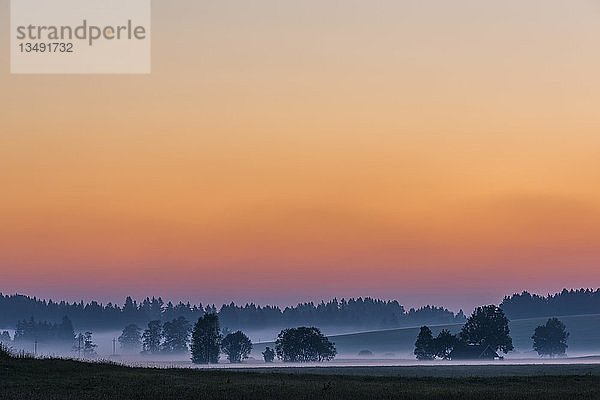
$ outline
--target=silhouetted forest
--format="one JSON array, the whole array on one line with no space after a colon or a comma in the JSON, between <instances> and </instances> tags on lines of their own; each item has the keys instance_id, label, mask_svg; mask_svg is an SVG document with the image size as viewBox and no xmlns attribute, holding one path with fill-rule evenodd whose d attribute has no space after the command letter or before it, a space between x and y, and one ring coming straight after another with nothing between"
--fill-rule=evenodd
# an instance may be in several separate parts
<instances>
[{"instance_id":1,"label":"silhouetted forest","mask_svg":"<svg viewBox=\"0 0 600 400\"><path fill-rule=\"evenodd\" d=\"M119 330L129 324L145 325L152 320L170 321L183 316L189 321L194 321L206 313L217 313L223 326L229 330L279 328L297 326L340 327L374 329L446 324L463 324L466 320L462 310L456 314L442 307L428 306L407 310L396 301L387 301L370 298L344 299L318 303L302 303L292 307L261 306L253 304L239 305L232 303L221 306L197 304L164 302L161 298L147 298L140 302L128 297L122 306L110 303L104 304L93 301L73 303L44 300L22 295L0 295L0 328L15 328L18 322L31 319L60 323L66 315L78 329ZM510 319L572 315L600 313L600 289L593 289L565 290L554 295L542 296L526 292L505 297L500 306Z\"/></svg>"},{"instance_id":2,"label":"silhouetted forest","mask_svg":"<svg viewBox=\"0 0 600 400\"><path fill-rule=\"evenodd\" d=\"M560 293L544 296L529 293L525 291L520 294L515 294L509 297L505 297L500 306L510 319L563 316L570 315L600 314L600 289L594 290L588 289L570 290L564 289Z\"/></svg>"},{"instance_id":3,"label":"silhouetted forest","mask_svg":"<svg viewBox=\"0 0 600 400\"><path fill-rule=\"evenodd\" d=\"M102 304L94 301L87 303L82 302L76 303L58 302L20 295L0 295L0 327L15 327L18 321L34 318L41 321L60 322L66 315L78 329L119 329L129 324L145 325L152 320L170 321L182 316L189 321L195 321L206 313L218 313L222 326L230 330L247 329L283 328L303 325L325 327L346 327L372 329L437 324L464 323L465 317L462 311L456 314L444 308L431 306L407 310L396 301L387 301L370 298L344 299L318 303L301 303L294 307L281 308L273 306L259 306L251 303L241 306L232 303L222 306L218 309L213 305L192 305L188 303L164 303L161 298L147 298L139 303L128 296L123 306L110 303Z\"/></svg>"},{"instance_id":4,"label":"silhouetted forest","mask_svg":"<svg viewBox=\"0 0 600 400\"><path fill-rule=\"evenodd\" d=\"M46 321L36 321L32 318L17 322L14 338L15 342L30 342L37 341L41 343L64 344L68 345L69 347L73 345L75 334L72 323L67 317L63 317L61 323L50 323Z\"/></svg>"}]
</instances>

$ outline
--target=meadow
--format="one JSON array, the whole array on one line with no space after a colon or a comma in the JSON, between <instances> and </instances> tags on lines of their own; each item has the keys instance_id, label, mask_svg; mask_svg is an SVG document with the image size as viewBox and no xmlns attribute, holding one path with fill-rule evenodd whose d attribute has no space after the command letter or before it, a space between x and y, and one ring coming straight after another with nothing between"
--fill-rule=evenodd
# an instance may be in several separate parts
<instances>
[{"instance_id":1,"label":"meadow","mask_svg":"<svg viewBox=\"0 0 600 400\"><path fill-rule=\"evenodd\" d=\"M2 359L0 363L0 398L8 400L26 399L35 400L63 399L67 400L134 399L232 399L263 400L284 398L288 400L305 399L456 399L462 400L477 399L595 399L600 398L600 367L591 365L551 366L466 366L372 367L245 370L209 370L132 368L104 363L86 363L68 360L46 359Z\"/></svg>"},{"instance_id":2,"label":"meadow","mask_svg":"<svg viewBox=\"0 0 600 400\"><path fill-rule=\"evenodd\" d=\"M376 358L413 359L414 342L419 331L419 327L385 330L329 336L335 344L341 357L355 357L362 350L370 350ZM559 317L565 324L570 333L568 353L569 357L578 357L594 355L600 355L600 315L580 315ZM516 351L511 353L506 358L534 358L538 355L533 351L531 337L536 327L545 323L547 318L516 319L510 322L511 335ZM460 332L462 325L431 326L434 335L443 329L447 329L454 333ZM264 347L274 344L255 344L254 356L259 356Z\"/></svg>"}]
</instances>

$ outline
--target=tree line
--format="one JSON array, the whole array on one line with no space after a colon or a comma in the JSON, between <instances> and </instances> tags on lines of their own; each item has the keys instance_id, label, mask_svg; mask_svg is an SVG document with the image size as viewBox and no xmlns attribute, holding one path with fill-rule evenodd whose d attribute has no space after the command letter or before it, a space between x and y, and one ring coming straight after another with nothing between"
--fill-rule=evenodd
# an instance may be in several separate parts
<instances>
[{"instance_id":1,"label":"tree line","mask_svg":"<svg viewBox=\"0 0 600 400\"><path fill-rule=\"evenodd\" d=\"M289 326L311 325L324 327L381 328L393 328L407 326L418 326L424 324L447 324L464 322L465 317L462 311L456 314L442 307L428 306L407 310L395 300L390 301L371 298L353 298L317 303L301 303L292 307L261 306L250 303L243 306L233 303L222 305L219 309L214 305L164 302L160 297L147 298L140 302L127 297L124 304L120 306L112 303L104 304L93 301L73 303L44 300L22 295L0 295L0 326L13 328L18 320L32 317L39 320L60 321L63 316L67 316L76 326L88 329L119 329L128 324L144 325L148 322L158 320L164 323L182 317L189 321L194 321L206 314L217 314L222 325L232 330L243 329L281 328Z\"/></svg>"},{"instance_id":2,"label":"tree line","mask_svg":"<svg viewBox=\"0 0 600 400\"><path fill-rule=\"evenodd\" d=\"M125 327L118 339L123 353L131 353L139 352L144 355L152 355L182 353L190 353L192 362L196 364L211 364L219 362L221 354L225 354L230 363L240 363L250 355L254 344L243 331L230 332L221 329L218 314L205 314L192 326L183 316L164 323L159 320L150 321L144 330L135 324L130 324ZM96 356L95 345L91 332L75 334L70 320L65 316L60 324L52 324L45 322L38 322L33 319L19 322L18 327L13 340L7 331L0 333L0 344L7 346L14 344L18 346L33 342L38 343L51 343L65 346L82 357L90 358ZM273 362L276 356L284 362L321 362L333 359L337 353L335 345L315 327L286 328L280 332L275 343L275 350L267 347L262 354L265 362Z\"/></svg>"},{"instance_id":3,"label":"tree line","mask_svg":"<svg viewBox=\"0 0 600 400\"><path fill-rule=\"evenodd\" d=\"M32 317L28 319L17 322L13 338L7 330L0 333L0 343L7 346L14 345L19 349L30 348L32 344L39 345L46 347L51 346L55 351L68 352L76 352L81 355L90 357L96 355L95 348L98 346L94 343L91 331L81 332L76 334L72 322L68 317L64 316L60 323L53 323L46 321L37 321Z\"/></svg>"},{"instance_id":4,"label":"tree line","mask_svg":"<svg viewBox=\"0 0 600 400\"><path fill-rule=\"evenodd\" d=\"M241 330L231 333L226 329L221 330L218 314L204 314L193 327L183 316L164 323L159 320L150 321L144 330L135 324L126 325L118 339L123 351L147 354L162 354L191 352L193 363L217 363L221 352L225 354L231 363L238 363L247 358L252 349L252 342ZM509 327L509 321L502 309L494 305L476 308L457 335L444 328L435 338L429 326L421 327L415 343L414 355L420 360L484 359L501 358L497 352L507 353L514 350ZM48 343L71 349L86 357L94 356L96 346L89 331L75 335L72 323L66 315L60 323L49 323L32 319L19 321L13 339L7 331L0 333L0 344ZM275 350L267 347L263 355L266 362L272 362L276 356L286 362L330 361L336 354L335 346L315 327L301 327L282 330L277 338ZM535 329L532 337L534 350L542 357L566 356L569 334L563 322L554 317Z\"/></svg>"},{"instance_id":5,"label":"tree line","mask_svg":"<svg viewBox=\"0 0 600 400\"><path fill-rule=\"evenodd\" d=\"M66 343L71 344L75 336L73 325L70 319L66 317L63 317L60 323L52 323L45 321L37 321L33 318L31 318L17 322L14 337L15 342L32 342L36 341L40 343L58 344L62 344Z\"/></svg>"},{"instance_id":6,"label":"tree line","mask_svg":"<svg viewBox=\"0 0 600 400\"><path fill-rule=\"evenodd\" d=\"M251 341L245 333L240 330L233 332L221 329L219 318L217 314L206 314L197 320L193 326L183 317L162 324L160 320L150 321L144 330L134 324L126 326L118 340L124 352L138 352L142 354L151 355L174 353L190 353L192 362L196 364L209 364L218 363L221 354L225 354L230 363L240 363L250 355L253 345ZM275 349L267 348L262 354L265 362L273 362L276 356L284 362L319 362L333 359L337 352L334 345L315 327L286 328L280 332L275 343Z\"/></svg>"},{"instance_id":7,"label":"tree line","mask_svg":"<svg viewBox=\"0 0 600 400\"><path fill-rule=\"evenodd\" d=\"M563 289L561 292L542 296L525 291L519 294L515 294L504 298L500 305L502 309L510 319L562 316L575 315L596 314L600 313L600 290L585 289L571 290Z\"/></svg>"},{"instance_id":8,"label":"tree line","mask_svg":"<svg viewBox=\"0 0 600 400\"><path fill-rule=\"evenodd\" d=\"M422 326L415 342L414 354L418 360L433 360L438 359L447 360L470 359L502 359L498 352L506 354L514 349L509 327L509 320L502 309L494 305L478 307L468 319L458 334L453 334L445 328L435 338L429 326ZM531 338L533 342L533 348L540 356L545 357L565 356L569 334L564 324L558 318L549 318L545 325L541 325L536 328Z\"/></svg>"}]
</instances>

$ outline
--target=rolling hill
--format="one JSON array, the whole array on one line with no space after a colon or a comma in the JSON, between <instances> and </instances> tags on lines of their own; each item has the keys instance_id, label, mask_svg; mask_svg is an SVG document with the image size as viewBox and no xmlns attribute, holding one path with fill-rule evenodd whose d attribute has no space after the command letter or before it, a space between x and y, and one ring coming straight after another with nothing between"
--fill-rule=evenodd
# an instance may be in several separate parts
<instances>
[{"instance_id":1,"label":"rolling hill","mask_svg":"<svg viewBox=\"0 0 600 400\"><path fill-rule=\"evenodd\" d=\"M414 342L420 327L406 328L374 331L330 336L331 340L336 344L339 356L343 358L356 357L361 350L369 350L378 358L413 358ZM600 314L592 315L577 315L560 317L570 333L568 355L574 357L600 354ZM547 317L514 320L510 322L511 335L516 349L506 357L511 358L538 357L532 349L532 342L531 337L536 326L546 323ZM458 332L462 325L450 325L430 326L435 336L441 329L447 329L454 333ZM260 357L259 353L263 351L266 346L273 346L273 343L255 344L254 353L255 357Z\"/></svg>"}]
</instances>

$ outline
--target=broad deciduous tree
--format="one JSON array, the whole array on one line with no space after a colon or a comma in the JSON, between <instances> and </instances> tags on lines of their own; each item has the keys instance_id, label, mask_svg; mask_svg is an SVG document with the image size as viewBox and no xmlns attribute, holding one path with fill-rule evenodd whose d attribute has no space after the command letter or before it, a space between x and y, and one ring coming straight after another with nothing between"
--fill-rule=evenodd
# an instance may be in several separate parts
<instances>
[{"instance_id":1,"label":"broad deciduous tree","mask_svg":"<svg viewBox=\"0 0 600 400\"><path fill-rule=\"evenodd\" d=\"M330 342L328 338L324 336L318 328L312 327L300 327L296 328L286 329L281 331L276 341L276 350L277 356L285 362L319 362L333 359L337 353L337 351L334 344Z\"/></svg>"},{"instance_id":2,"label":"broad deciduous tree","mask_svg":"<svg viewBox=\"0 0 600 400\"><path fill-rule=\"evenodd\" d=\"M567 342L569 335L563 322L556 318L549 318L545 325L541 325L536 328L533 337L533 348L537 351L540 356L548 356L552 357L559 356L564 356L568 347Z\"/></svg>"},{"instance_id":3,"label":"broad deciduous tree","mask_svg":"<svg viewBox=\"0 0 600 400\"><path fill-rule=\"evenodd\" d=\"M426 326L420 328L419 333L415 342L414 354L418 360L431 360L435 358L434 341L431 329Z\"/></svg>"},{"instance_id":4,"label":"broad deciduous tree","mask_svg":"<svg viewBox=\"0 0 600 400\"><path fill-rule=\"evenodd\" d=\"M444 328L438 335L434 340L434 352L436 357L443 359L449 359L452 352L457 345L461 341L448 330Z\"/></svg>"},{"instance_id":5,"label":"broad deciduous tree","mask_svg":"<svg viewBox=\"0 0 600 400\"><path fill-rule=\"evenodd\" d=\"M223 353L227 355L228 359L231 363L240 363L243 359L247 359L252 349L252 344L250 340L242 331L238 331L229 334L222 339L221 348Z\"/></svg>"},{"instance_id":6,"label":"broad deciduous tree","mask_svg":"<svg viewBox=\"0 0 600 400\"><path fill-rule=\"evenodd\" d=\"M509 321L502 310L498 307L494 305L487 305L489 306L478 307L468 319L460 333L460 339L469 344L473 344L489 346L492 350L496 351L500 350L505 353L515 350L510 336Z\"/></svg>"}]
</instances>

